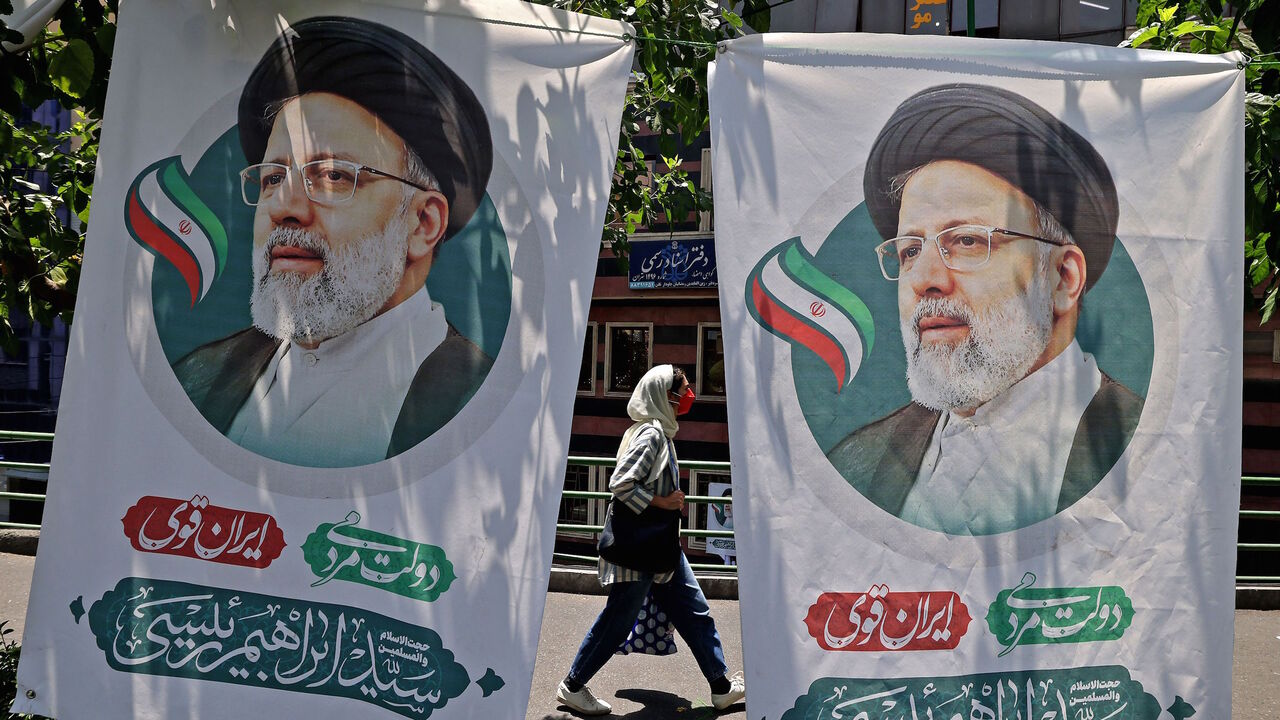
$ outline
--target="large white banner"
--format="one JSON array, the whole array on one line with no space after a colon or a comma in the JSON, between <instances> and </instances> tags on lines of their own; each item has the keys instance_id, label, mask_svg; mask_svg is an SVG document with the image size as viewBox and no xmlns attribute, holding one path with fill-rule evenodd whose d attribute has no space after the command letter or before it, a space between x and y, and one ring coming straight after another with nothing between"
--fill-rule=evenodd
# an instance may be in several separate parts
<instances>
[{"instance_id":1,"label":"large white banner","mask_svg":"<svg viewBox=\"0 0 1280 720\"><path fill-rule=\"evenodd\" d=\"M1209 57L1052 43L863 35L768 35L729 42L715 62L711 98L716 213L750 717L789 720L947 718L1048 720L1230 717L1234 557L1240 468L1243 144L1243 73L1235 56Z\"/></svg>"},{"instance_id":2,"label":"large white banner","mask_svg":"<svg viewBox=\"0 0 1280 720\"><path fill-rule=\"evenodd\" d=\"M522 717L530 689L570 430L572 402L631 56L625 25L512 2L407 2L183 3L139 0L122 9L84 268L14 709L60 718L298 717Z\"/></svg>"}]
</instances>

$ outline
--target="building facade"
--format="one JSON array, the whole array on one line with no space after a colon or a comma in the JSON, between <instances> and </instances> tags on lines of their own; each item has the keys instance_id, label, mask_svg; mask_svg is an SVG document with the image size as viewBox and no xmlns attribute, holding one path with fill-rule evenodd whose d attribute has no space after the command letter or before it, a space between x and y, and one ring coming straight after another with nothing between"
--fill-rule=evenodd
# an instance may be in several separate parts
<instances>
[{"instance_id":1,"label":"building facade","mask_svg":"<svg viewBox=\"0 0 1280 720\"><path fill-rule=\"evenodd\" d=\"M713 218L701 218L668 232L644 232L631 237L633 245L642 249L641 259L630 258L625 271L607 247L601 248L570 446L571 455L613 456L621 433L629 426L624 409L631 382L651 364L674 363L689 372L699 397L675 441L681 460L728 460L728 442L723 385L723 357L717 288L675 284L649 287L642 275L644 252L664 243L686 246L708 242L712 255L733 250L715 246ZM1133 31L1138 1L1048 0L974 0L976 34L987 37L1056 40L1117 45ZM967 0L794 0L771 9L771 32L853 32L967 34ZM1244 364L1243 475L1280 477L1280 351L1280 316L1263 325L1255 309L1245 308ZM698 143L680 153L684 166L703 189L711 188L709 136L704 134ZM599 525L604 515L604 501L564 500L560 522ZM1244 485L1242 508L1280 511L1280 486ZM569 467L566 490L607 490L606 468ZM1240 575L1275 574L1275 557L1263 551L1243 551L1240 558ZM1276 532L1274 521L1245 518L1241 522L1240 542L1273 542ZM725 473L685 472L681 484L687 494L707 494L712 483L731 483ZM590 554L594 536L561 534L559 544L566 553ZM707 530L708 506L691 506L687 527ZM717 556L703 553L705 542L690 539L686 544L698 562L719 563ZM1207 480L1234 483L1234 477Z\"/></svg>"}]
</instances>

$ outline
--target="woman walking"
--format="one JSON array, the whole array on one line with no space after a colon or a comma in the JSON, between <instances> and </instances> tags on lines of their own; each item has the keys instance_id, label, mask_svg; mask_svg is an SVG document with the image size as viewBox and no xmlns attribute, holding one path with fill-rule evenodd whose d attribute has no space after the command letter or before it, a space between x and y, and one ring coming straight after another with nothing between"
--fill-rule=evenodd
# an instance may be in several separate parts
<instances>
[{"instance_id":1,"label":"woman walking","mask_svg":"<svg viewBox=\"0 0 1280 720\"><path fill-rule=\"evenodd\" d=\"M740 673L728 678L721 642L706 599L684 555L677 548L678 559L672 571L653 573L615 565L601 557L598 568L599 582L610 588L607 603L582 642L566 678L558 685L557 700L582 715L606 715L612 706L594 696L586 684L599 671L627 637L649 592L685 641L710 685L713 706L720 711L745 698L745 685ZM624 433L617 456L617 465L609 484L615 507L610 511L640 513L650 506L675 512L684 508L684 493L679 490L679 471L672 439L679 428L675 416L687 413L695 397L682 370L667 364L651 368L638 383L628 403L628 414L635 423Z\"/></svg>"}]
</instances>

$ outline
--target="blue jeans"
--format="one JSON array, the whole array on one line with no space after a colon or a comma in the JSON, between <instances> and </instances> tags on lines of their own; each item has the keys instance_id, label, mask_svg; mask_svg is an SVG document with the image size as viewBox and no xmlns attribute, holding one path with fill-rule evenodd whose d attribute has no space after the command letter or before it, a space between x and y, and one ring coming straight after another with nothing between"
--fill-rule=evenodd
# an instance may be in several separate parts
<instances>
[{"instance_id":1,"label":"blue jeans","mask_svg":"<svg viewBox=\"0 0 1280 720\"><path fill-rule=\"evenodd\" d=\"M626 639L634 625L646 595L651 590L658 607L664 611L688 646L705 677L710 681L726 676L728 670L719 636L706 599L685 557L681 554L680 563L675 569L673 578L667 583L654 583L652 574L642 580L611 584L606 605L585 637L570 668L569 678L584 685L600 670Z\"/></svg>"}]
</instances>

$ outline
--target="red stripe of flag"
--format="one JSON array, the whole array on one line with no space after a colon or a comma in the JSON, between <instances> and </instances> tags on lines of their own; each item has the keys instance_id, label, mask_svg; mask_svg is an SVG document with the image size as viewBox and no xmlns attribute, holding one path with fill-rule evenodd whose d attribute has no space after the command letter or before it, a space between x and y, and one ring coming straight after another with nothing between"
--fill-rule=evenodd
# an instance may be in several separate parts
<instances>
[{"instance_id":1,"label":"red stripe of flag","mask_svg":"<svg viewBox=\"0 0 1280 720\"><path fill-rule=\"evenodd\" d=\"M142 207L136 185L131 191L128 200L129 221L136 236L146 244L175 266L185 280L190 292L193 307L199 295L199 268L196 260L189 250L174 240L164 228L160 227Z\"/></svg>"},{"instance_id":2,"label":"red stripe of flag","mask_svg":"<svg viewBox=\"0 0 1280 720\"><path fill-rule=\"evenodd\" d=\"M787 336L795 339L817 354L832 370L836 378L838 393L842 388L846 370L845 359L837 344L831 338L798 319L790 310L777 303L765 293L758 276L753 278L752 293L755 306L762 319Z\"/></svg>"}]
</instances>

